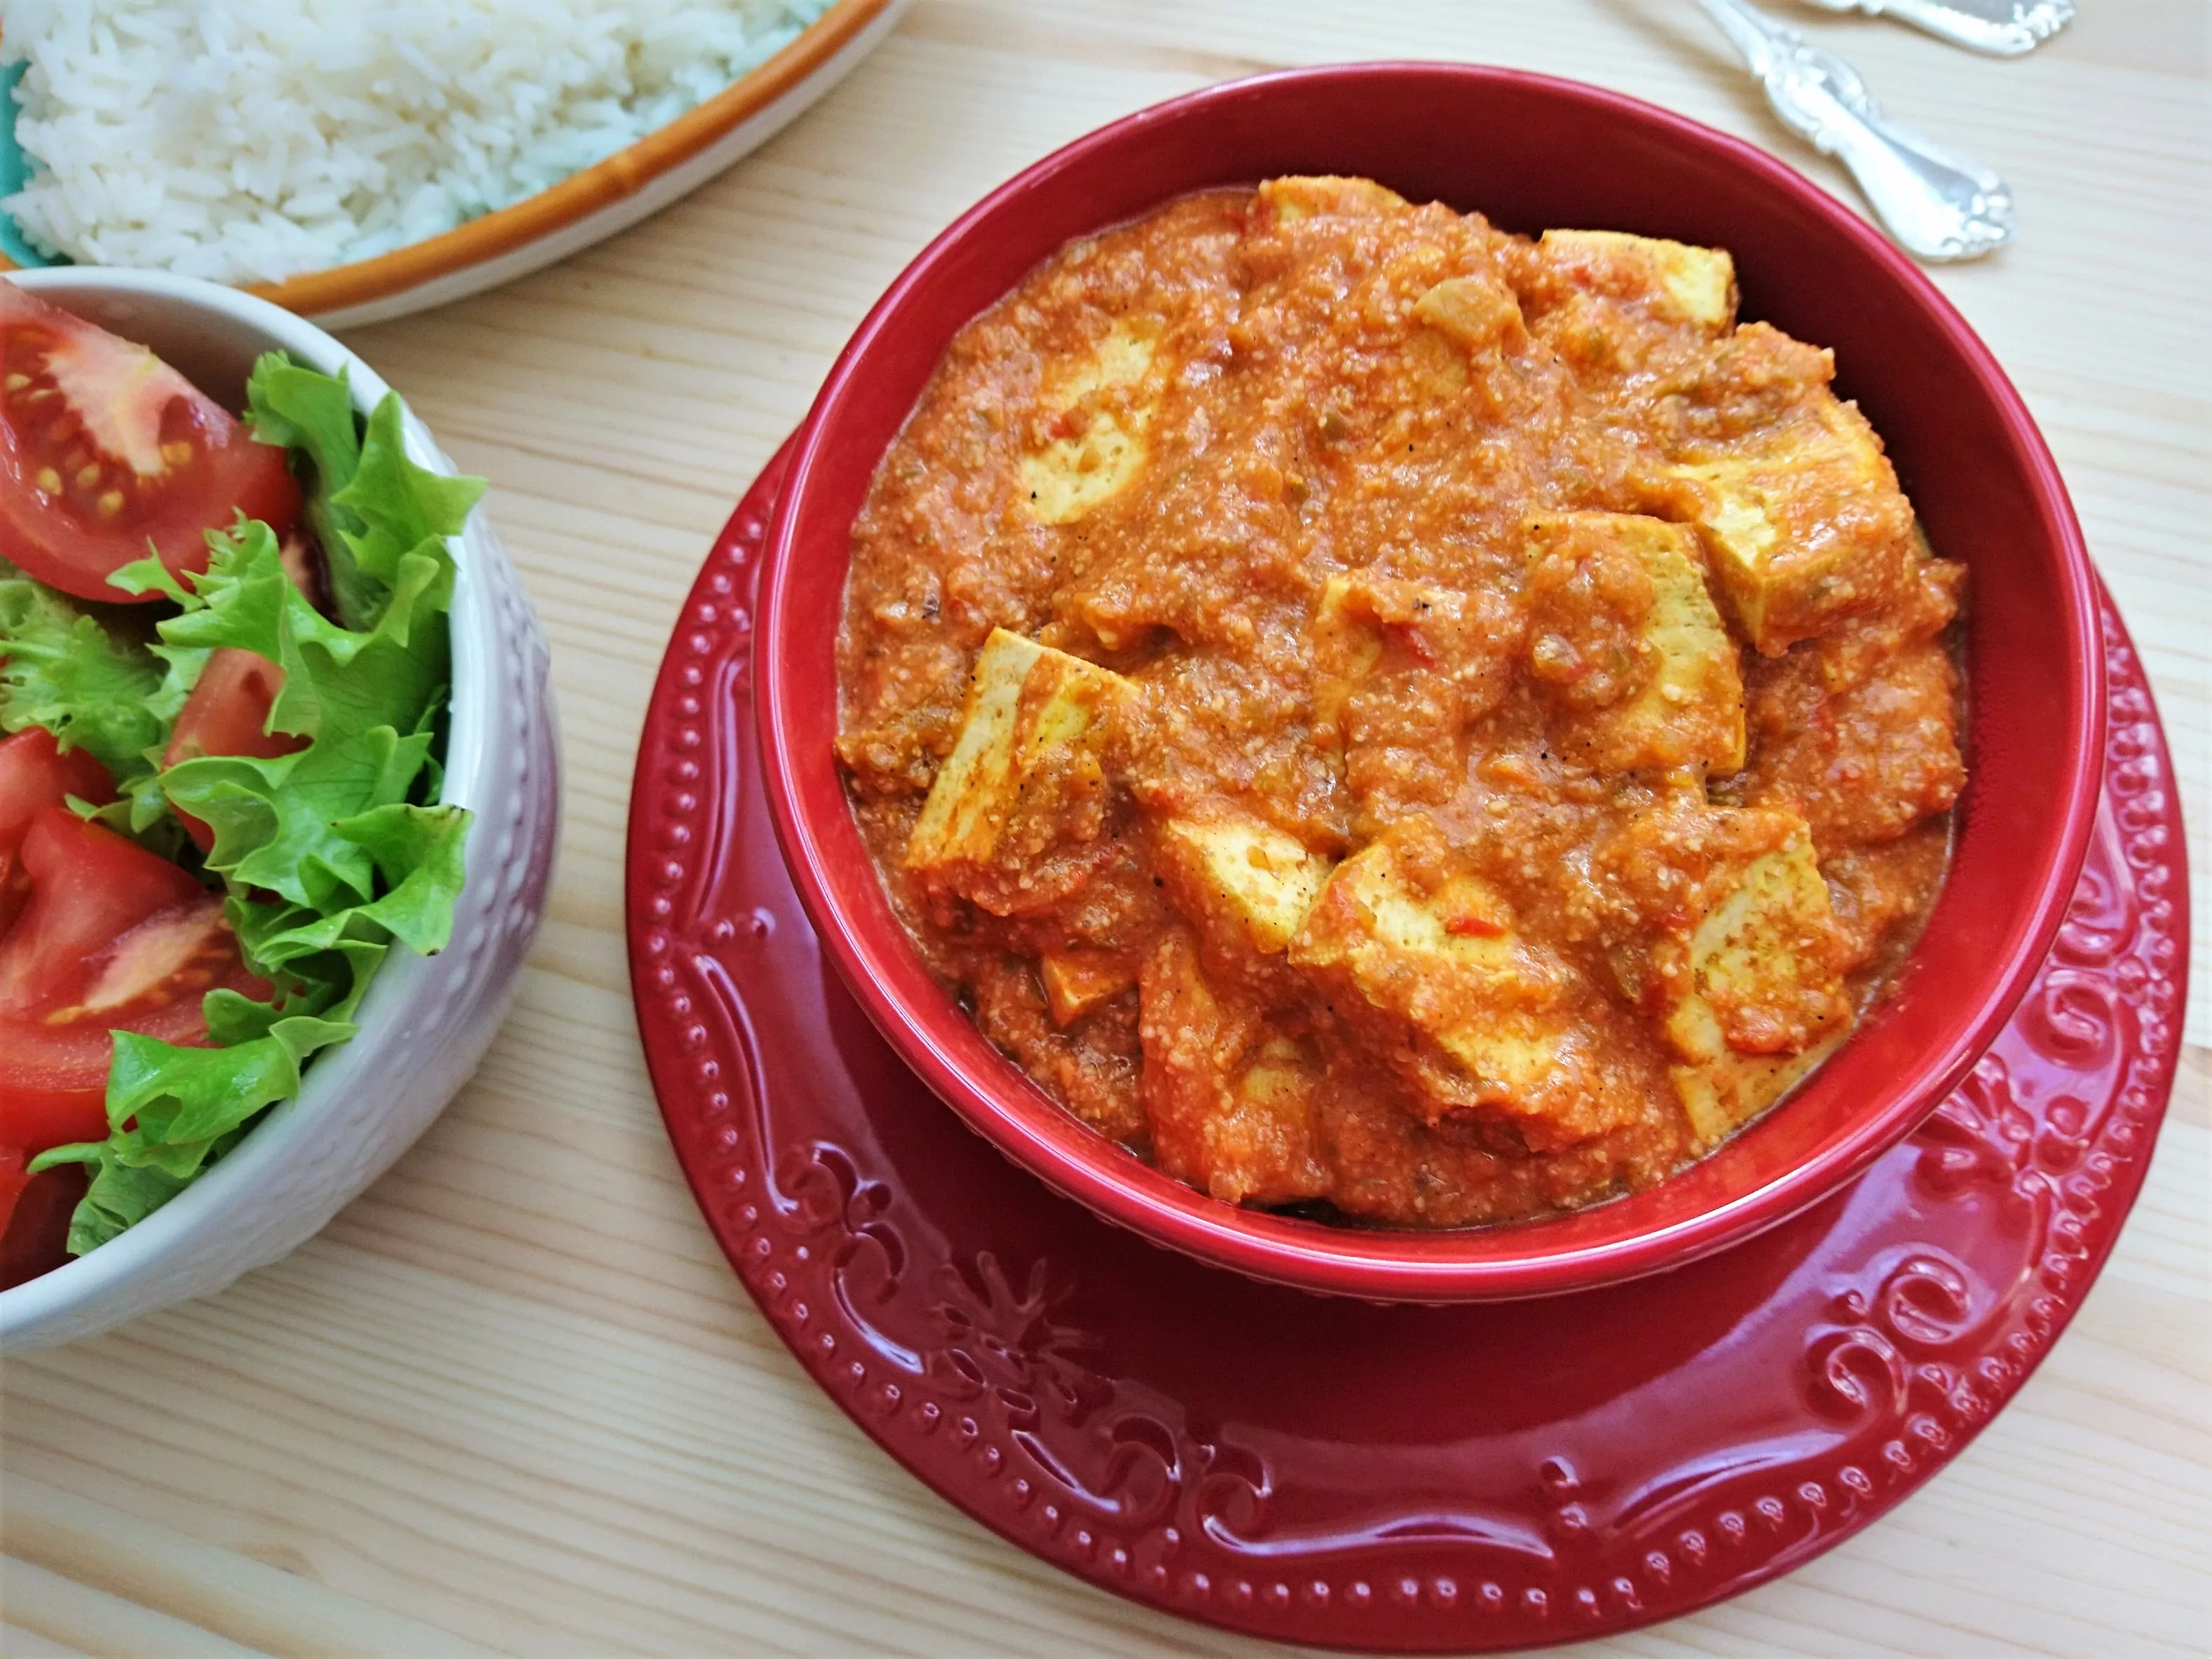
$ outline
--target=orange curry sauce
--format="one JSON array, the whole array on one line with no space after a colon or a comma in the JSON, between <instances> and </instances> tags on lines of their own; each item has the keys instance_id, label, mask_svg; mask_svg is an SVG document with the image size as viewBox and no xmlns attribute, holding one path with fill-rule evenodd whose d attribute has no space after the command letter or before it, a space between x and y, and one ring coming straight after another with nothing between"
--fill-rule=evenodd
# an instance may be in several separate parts
<instances>
[{"instance_id":1,"label":"orange curry sauce","mask_svg":"<svg viewBox=\"0 0 2212 1659\"><path fill-rule=\"evenodd\" d=\"M1956 672L1946 646L1963 570L1929 556L1875 435L1829 388L1831 358L1759 322L1739 325L1726 254L1606 233L1552 232L1534 241L1358 180L1296 179L1191 198L1061 252L957 337L878 474L859 523L840 649L842 759L860 823L915 945L992 1040L1083 1121L1213 1195L1407 1226L1481 1224L1577 1206L1659 1181L1771 1103L1833 1049L1919 928L1943 877L1949 810L1962 785Z\"/></svg>"}]
</instances>

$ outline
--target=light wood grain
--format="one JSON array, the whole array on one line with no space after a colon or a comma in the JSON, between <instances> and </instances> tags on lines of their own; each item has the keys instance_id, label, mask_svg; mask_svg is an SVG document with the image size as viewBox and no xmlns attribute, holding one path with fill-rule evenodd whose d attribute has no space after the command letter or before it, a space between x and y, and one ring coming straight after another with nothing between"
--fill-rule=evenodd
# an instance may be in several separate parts
<instances>
[{"instance_id":1,"label":"light wood grain","mask_svg":"<svg viewBox=\"0 0 2212 1659\"><path fill-rule=\"evenodd\" d=\"M569 786L563 866L516 1014L476 1081L406 1160L307 1249L218 1297L9 1368L0 1396L1 1649L9 1653L1260 1653L1273 1650L1134 1607L1075 1583L986 1534L900 1472L805 1381L738 1288L693 1210L653 1110L634 1033L619 927L623 820L636 732L677 605L708 542L866 307L917 247L977 195L1050 147L1138 106L1216 78L1291 64L1398 55L1503 62L1613 85L1773 147L1841 192L1842 179L1780 133L1686 0L1407 0L1389 8L1315 0L1152 0L1109 7L1021 0L922 0L878 56L780 139L675 210L556 270L449 311L362 332L353 343L407 394L460 462L493 479L491 506L553 638ZM2212 362L2204 276L2212 245L2212 124L2202 0L2085 0L2075 29L2024 63L1974 60L1889 24L1796 15L1859 64L1894 112L2000 167L2021 201L2017 246L1939 278L2008 364L2051 439L2102 566L2145 652L2185 781L2197 869L2212 832ZM2078 1321L2020 1398L1957 1462L1889 1519L1788 1579L1699 1616L1585 1650L1613 1655L2200 1655L2212 1643L2212 1055L2194 1047L2141 1205ZM2212 1043L2212 999L2199 991L2188 1014L2191 1042ZM2197 897L2197 983L2212 953L2205 881Z\"/></svg>"}]
</instances>

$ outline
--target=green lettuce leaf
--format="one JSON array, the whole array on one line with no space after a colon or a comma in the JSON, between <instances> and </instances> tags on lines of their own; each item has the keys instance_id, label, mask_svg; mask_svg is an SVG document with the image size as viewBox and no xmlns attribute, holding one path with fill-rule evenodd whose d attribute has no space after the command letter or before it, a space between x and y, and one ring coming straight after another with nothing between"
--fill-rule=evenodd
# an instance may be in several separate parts
<instances>
[{"instance_id":1,"label":"green lettuce leaf","mask_svg":"<svg viewBox=\"0 0 2212 1659\"><path fill-rule=\"evenodd\" d=\"M378 621L388 596L404 588L404 562L457 532L486 487L481 478L446 477L415 465L405 455L404 407L389 394L374 409L364 431L358 428L344 376L331 377L295 364L282 352L260 358L248 383L249 418L260 441L289 447L306 465L309 520L325 551L340 619L349 628L364 629ZM450 562L442 567L450 583Z\"/></svg>"},{"instance_id":2,"label":"green lettuce leaf","mask_svg":"<svg viewBox=\"0 0 2212 1659\"><path fill-rule=\"evenodd\" d=\"M256 366L248 414L261 440L292 445L304 463L311 521L329 558L343 623L323 617L284 573L277 538L265 524L245 520L209 536L209 570L180 584L154 561L140 562L114 579L129 592L159 592L175 606L148 653L148 699L224 648L253 651L285 671L270 728L307 739L304 748L275 759L204 756L152 775L160 799L214 830L205 867L228 886L227 911L249 965L276 988L265 1004L225 990L205 1000L212 1048L183 1048L118 1032L107 1096L108 1139L45 1152L33 1167L78 1162L93 1167L90 1188L72 1220L71 1251L92 1249L172 1199L273 1105L296 1096L309 1058L355 1034L354 1015L373 975L394 945L429 955L448 945L462 880L470 814L435 804L443 777L434 753L450 678L449 612L456 574L447 538L459 532L484 487L479 479L449 479L417 467L404 454L401 404L389 395L361 427L343 382L270 356Z\"/></svg>"},{"instance_id":3,"label":"green lettuce leaf","mask_svg":"<svg viewBox=\"0 0 2212 1659\"><path fill-rule=\"evenodd\" d=\"M50 731L64 750L83 749L106 766L121 785L150 775L198 668L164 662L158 650L103 623L91 611L27 576L10 563L0 559L0 729L11 734L37 725Z\"/></svg>"},{"instance_id":4,"label":"green lettuce leaf","mask_svg":"<svg viewBox=\"0 0 2212 1659\"><path fill-rule=\"evenodd\" d=\"M395 398L387 398L372 415L355 476L333 498L334 506L356 516L363 528L344 535L362 571L395 591L402 586L404 562L443 534L436 526L462 524L485 487L482 479L445 477L416 466L404 454L402 407Z\"/></svg>"},{"instance_id":5,"label":"green lettuce leaf","mask_svg":"<svg viewBox=\"0 0 2212 1659\"><path fill-rule=\"evenodd\" d=\"M325 554L335 601L341 617L352 623L368 620L380 597L374 580L361 571L346 532L360 530L359 521L335 499L351 481L360 463L361 437L351 392L343 374L334 378L295 364L283 353L270 353L258 362L247 386L252 424L258 441L290 449L308 491L307 517Z\"/></svg>"},{"instance_id":6,"label":"green lettuce leaf","mask_svg":"<svg viewBox=\"0 0 2212 1659\"><path fill-rule=\"evenodd\" d=\"M31 1168L40 1169L67 1162L81 1162L93 1166L88 1191L72 1216L67 1247L72 1255L82 1255L112 1238L179 1194L193 1177L173 1176L157 1167L130 1168L110 1158L106 1142L55 1149L33 1160ZM210 1152L209 1162L228 1150L244 1133L242 1127Z\"/></svg>"}]
</instances>

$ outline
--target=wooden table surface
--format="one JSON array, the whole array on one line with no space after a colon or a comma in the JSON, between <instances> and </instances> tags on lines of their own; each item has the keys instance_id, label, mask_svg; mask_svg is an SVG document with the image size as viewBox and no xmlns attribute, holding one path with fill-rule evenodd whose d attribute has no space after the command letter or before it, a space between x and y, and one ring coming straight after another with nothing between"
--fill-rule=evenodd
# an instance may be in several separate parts
<instances>
[{"instance_id":1,"label":"wooden table surface","mask_svg":"<svg viewBox=\"0 0 2212 1659\"><path fill-rule=\"evenodd\" d=\"M514 1013L477 1079L399 1166L305 1249L216 1297L5 1369L3 1650L9 1653L1261 1652L1264 1647L1136 1607L1061 1577L942 1504L878 1450L803 1376L739 1288L693 1208L653 1104L633 1024L621 930L624 811L640 720L678 605L709 541L871 301L927 238L992 185L1060 142L1135 107L1211 81L1283 65L1387 55L1490 61L1583 78L1643 96L1771 147L1841 191L1842 176L1784 135L1688 0L921 0L872 60L768 148L659 218L550 272L447 311L361 331L352 343L404 391L462 465L492 479L489 502L551 636L568 770L564 849L549 916ZM2206 839L2212 808L2212 352L2207 340L2209 83L2204 0L2083 0L2077 26L2026 62L1978 60L1887 22L1792 15L1857 63L1893 111L2002 170L2021 203L2017 246L1938 276L2019 381L2060 459L2097 556L2148 659L2185 786L2199 878L2197 982L2184 1076L2142 1201L2080 1318L2016 1401L1962 1456L1893 1515L1793 1576L1704 1614L1591 1648L1609 1654L2203 1654L2212 1648L2212 1013Z\"/></svg>"}]
</instances>

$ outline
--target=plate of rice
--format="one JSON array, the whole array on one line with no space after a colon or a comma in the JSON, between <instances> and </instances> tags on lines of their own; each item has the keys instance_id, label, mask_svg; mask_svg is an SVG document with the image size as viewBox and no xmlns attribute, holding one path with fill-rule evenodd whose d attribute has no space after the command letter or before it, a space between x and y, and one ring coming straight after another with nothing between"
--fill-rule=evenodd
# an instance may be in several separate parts
<instances>
[{"instance_id":1,"label":"plate of rice","mask_svg":"<svg viewBox=\"0 0 2212 1659\"><path fill-rule=\"evenodd\" d=\"M905 0L0 0L0 270L69 263L155 269L234 284L332 327L383 320L458 299L530 272L622 230L696 187L776 132L843 76L888 33Z\"/></svg>"}]
</instances>

